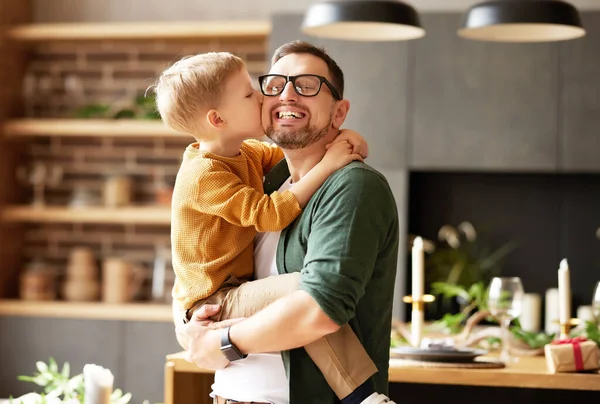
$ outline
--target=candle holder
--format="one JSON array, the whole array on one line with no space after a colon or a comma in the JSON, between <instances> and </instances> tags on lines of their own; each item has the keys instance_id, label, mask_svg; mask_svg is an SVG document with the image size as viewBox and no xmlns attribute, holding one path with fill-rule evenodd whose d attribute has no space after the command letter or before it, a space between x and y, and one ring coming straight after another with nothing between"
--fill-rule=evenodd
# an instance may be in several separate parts
<instances>
[{"instance_id":1,"label":"candle holder","mask_svg":"<svg viewBox=\"0 0 600 404\"><path fill-rule=\"evenodd\" d=\"M552 323L559 324L560 328L559 340L560 339L568 339L569 337L570 332L572 328L577 326L582 322L578 319L576 318L572 318L566 323L561 323L557 320L556 320Z\"/></svg>"},{"instance_id":2,"label":"candle holder","mask_svg":"<svg viewBox=\"0 0 600 404\"><path fill-rule=\"evenodd\" d=\"M403 297L403 302L412 304L411 323L411 344L415 347L419 347L421 343L423 327L424 323L424 307L426 303L432 303L436 298L432 295L423 295L415 300L411 294L407 296Z\"/></svg>"},{"instance_id":3,"label":"candle holder","mask_svg":"<svg viewBox=\"0 0 600 404\"><path fill-rule=\"evenodd\" d=\"M417 311L424 311L424 307L426 303L430 303L434 301L435 301L435 296L428 294L424 294L420 299L414 300L413 301L412 295L408 295L403 297L403 302L408 304L412 304L412 310Z\"/></svg>"}]
</instances>

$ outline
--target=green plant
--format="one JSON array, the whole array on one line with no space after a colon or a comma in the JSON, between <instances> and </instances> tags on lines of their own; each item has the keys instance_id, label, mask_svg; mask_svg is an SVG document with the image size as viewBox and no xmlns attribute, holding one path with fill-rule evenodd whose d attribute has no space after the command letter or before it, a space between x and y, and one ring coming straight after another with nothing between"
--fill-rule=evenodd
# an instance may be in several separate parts
<instances>
[{"instance_id":1,"label":"green plant","mask_svg":"<svg viewBox=\"0 0 600 404\"><path fill-rule=\"evenodd\" d=\"M595 342L600 349L600 327L598 323L590 321L586 321L583 326L584 327L574 329L570 336L574 337L575 336L583 336L590 340Z\"/></svg>"},{"instance_id":2,"label":"green plant","mask_svg":"<svg viewBox=\"0 0 600 404\"><path fill-rule=\"evenodd\" d=\"M492 277L497 276L501 271L504 258L516 248L516 243L511 241L495 249L489 246L483 238L478 236L474 226L469 222L464 221L457 226L443 225L438 232L438 239L443 243L442 247L437 247L434 252L427 257L426 264L428 279L433 282L443 282L467 287L478 282L489 283Z\"/></svg>"},{"instance_id":3,"label":"green plant","mask_svg":"<svg viewBox=\"0 0 600 404\"><path fill-rule=\"evenodd\" d=\"M53 358L49 358L48 364L41 361L36 362L37 372L30 376L18 376L18 380L34 383L38 386L42 387L43 393L30 393L18 398L11 398L9 403L20 404L58 404L63 403L76 404L83 403L85 395L84 386L84 378L83 373L70 377L70 366L68 362L65 362L60 370L56 362ZM133 396L129 393L124 394L120 389L115 389L112 393L110 399L111 404L128 404Z\"/></svg>"},{"instance_id":4,"label":"green plant","mask_svg":"<svg viewBox=\"0 0 600 404\"><path fill-rule=\"evenodd\" d=\"M156 101L154 96L138 95L133 100L121 101L110 104L106 103L89 104L82 107L75 111L75 116L78 118L91 119L95 118L108 119L136 119L157 120L161 119L156 106Z\"/></svg>"},{"instance_id":5,"label":"green plant","mask_svg":"<svg viewBox=\"0 0 600 404\"><path fill-rule=\"evenodd\" d=\"M474 310L486 310L486 288L484 282L478 282L471 285L468 289L460 285L452 284L444 282L435 282L431 284L431 292L435 295L440 295L444 298L457 298L465 304L460 312L455 314L447 313L441 319L434 323L434 326L441 327L451 333L458 333L462 328L465 321Z\"/></svg>"},{"instance_id":6,"label":"green plant","mask_svg":"<svg viewBox=\"0 0 600 404\"><path fill-rule=\"evenodd\" d=\"M542 348L546 345L550 343L555 338L555 334L547 334L543 332L538 333L534 332L526 331L522 329L520 323L517 318L510 328L512 335L517 339L522 340L526 344L532 349L537 349Z\"/></svg>"}]
</instances>

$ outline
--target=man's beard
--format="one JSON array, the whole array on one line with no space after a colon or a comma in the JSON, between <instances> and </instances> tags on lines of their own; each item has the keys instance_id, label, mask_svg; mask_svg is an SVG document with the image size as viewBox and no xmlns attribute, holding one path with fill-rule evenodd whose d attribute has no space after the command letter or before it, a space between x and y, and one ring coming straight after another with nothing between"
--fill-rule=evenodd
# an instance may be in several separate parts
<instances>
[{"instance_id":1,"label":"man's beard","mask_svg":"<svg viewBox=\"0 0 600 404\"><path fill-rule=\"evenodd\" d=\"M275 129L272 121L265 131L266 135L278 146L284 149L292 150L295 149L302 149L315 143L321 139L327 134L332 123L333 115L330 114L327 124L322 128L320 129L310 125L310 122L307 126L300 128L285 128Z\"/></svg>"}]
</instances>

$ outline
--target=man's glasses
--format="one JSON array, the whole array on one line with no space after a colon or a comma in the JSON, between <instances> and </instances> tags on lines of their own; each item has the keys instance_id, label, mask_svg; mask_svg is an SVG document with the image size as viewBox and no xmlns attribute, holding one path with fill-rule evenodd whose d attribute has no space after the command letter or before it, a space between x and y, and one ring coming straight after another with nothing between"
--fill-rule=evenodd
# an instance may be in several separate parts
<instances>
[{"instance_id":1,"label":"man's glasses","mask_svg":"<svg viewBox=\"0 0 600 404\"><path fill-rule=\"evenodd\" d=\"M326 85L336 100L340 100L342 99L339 93L329 81L325 77L311 74L305 74L294 76L288 76L276 74L262 75L258 79L261 91L266 96L276 96L281 94L284 90L287 83L291 81L294 89L298 95L306 97L313 97L319 94L323 83Z\"/></svg>"}]
</instances>

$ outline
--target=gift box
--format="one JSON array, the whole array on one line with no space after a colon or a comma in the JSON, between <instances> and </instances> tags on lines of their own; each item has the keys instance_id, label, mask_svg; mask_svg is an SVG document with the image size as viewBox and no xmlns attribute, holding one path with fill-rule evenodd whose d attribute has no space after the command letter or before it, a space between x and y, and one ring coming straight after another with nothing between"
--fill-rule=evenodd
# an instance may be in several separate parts
<instances>
[{"instance_id":1,"label":"gift box","mask_svg":"<svg viewBox=\"0 0 600 404\"><path fill-rule=\"evenodd\" d=\"M551 373L566 372L577 372L594 370L600 368L599 363L598 348L595 342L589 341L582 337L554 341L550 344L548 344L544 347L548 371Z\"/></svg>"}]
</instances>

